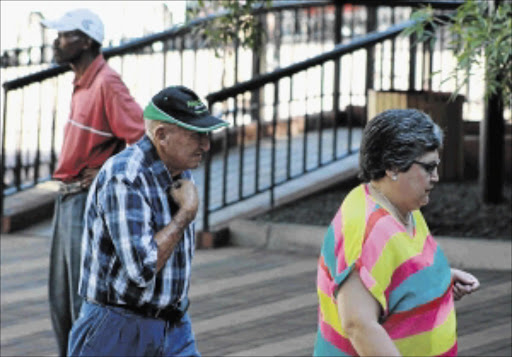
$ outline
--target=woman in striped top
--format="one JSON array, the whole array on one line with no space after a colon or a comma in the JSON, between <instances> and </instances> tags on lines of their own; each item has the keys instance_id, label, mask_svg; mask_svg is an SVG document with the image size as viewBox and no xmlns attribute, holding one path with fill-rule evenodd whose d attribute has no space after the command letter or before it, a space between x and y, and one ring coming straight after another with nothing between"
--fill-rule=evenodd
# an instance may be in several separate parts
<instances>
[{"instance_id":1,"label":"woman in striped top","mask_svg":"<svg viewBox=\"0 0 512 357\"><path fill-rule=\"evenodd\" d=\"M397 356L452 356L457 354L456 323L454 301L478 289L480 283L473 275L450 267L442 250L431 235L419 208L428 203L430 192L438 180L439 150L442 144L442 131L426 113L413 109L385 111L369 121L364 131L360 152L360 178L364 182L349 193L336 214L325 235L318 266L317 286L319 301L318 330L314 353L317 356L356 356L360 355Z\"/></svg>"}]
</instances>

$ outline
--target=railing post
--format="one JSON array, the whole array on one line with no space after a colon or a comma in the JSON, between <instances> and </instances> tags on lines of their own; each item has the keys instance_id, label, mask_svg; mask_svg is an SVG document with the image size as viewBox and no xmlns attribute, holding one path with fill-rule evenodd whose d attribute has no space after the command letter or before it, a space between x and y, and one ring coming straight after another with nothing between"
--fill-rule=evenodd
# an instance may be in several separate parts
<instances>
[{"instance_id":1,"label":"railing post","mask_svg":"<svg viewBox=\"0 0 512 357\"><path fill-rule=\"evenodd\" d=\"M280 10L277 14L273 15L275 16L275 24L274 35L275 45L274 58L274 62L277 63L277 68L281 68L281 58L280 53L282 38L283 31L282 26L282 10Z\"/></svg>"},{"instance_id":2,"label":"railing post","mask_svg":"<svg viewBox=\"0 0 512 357\"><path fill-rule=\"evenodd\" d=\"M57 158L55 146L56 142L57 119L58 96L58 90L59 86L58 77L55 77L55 87L54 102L52 114L52 125L51 134L50 163L49 167L50 171L50 175L52 175L55 169L56 165Z\"/></svg>"},{"instance_id":3,"label":"railing post","mask_svg":"<svg viewBox=\"0 0 512 357\"><path fill-rule=\"evenodd\" d=\"M24 105L24 101L25 93L24 89L21 89L21 102L22 104L20 110L20 115L18 135L17 139L15 159L14 176L14 182L16 190L21 191L22 159L21 153L22 149L23 131Z\"/></svg>"},{"instance_id":4,"label":"railing post","mask_svg":"<svg viewBox=\"0 0 512 357\"><path fill-rule=\"evenodd\" d=\"M270 196L271 206L273 209L275 202L274 190L275 186L276 162L276 136L279 107L279 79L274 82L274 113L272 123L272 135L271 158L271 179Z\"/></svg>"},{"instance_id":5,"label":"railing post","mask_svg":"<svg viewBox=\"0 0 512 357\"><path fill-rule=\"evenodd\" d=\"M365 93L368 93L368 90L374 88L374 78L375 56L375 45L373 45L367 49L366 74L366 80ZM366 8L368 13L366 28L366 34L370 33L376 30L377 26L376 19L377 21L377 8L374 6L370 6Z\"/></svg>"},{"instance_id":6,"label":"railing post","mask_svg":"<svg viewBox=\"0 0 512 357\"><path fill-rule=\"evenodd\" d=\"M290 76L289 94L289 98L288 107L289 113L287 123L287 132L286 137L287 135L286 150L286 178L288 181L291 177L291 172L292 166L291 168L292 145L292 120L294 120L292 115L293 111L293 86L294 88L293 80L294 76Z\"/></svg>"},{"instance_id":7,"label":"railing post","mask_svg":"<svg viewBox=\"0 0 512 357\"><path fill-rule=\"evenodd\" d=\"M243 192L243 178L245 162L245 124L244 120L246 112L246 108L245 104L244 95L242 95L242 109L240 128L240 133L236 129L236 141L239 148L239 189L239 194L238 199L241 200L244 195ZM235 104L236 112L238 112L238 107L235 96Z\"/></svg>"},{"instance_id":8,"label":"railing post","mask_svg":"<svg viewBox=\"0 0 512 357\"><path fill-rule=\"evenodd\" d=\"M409 37L409 79L408 90L414 90L415 88L416 72L416 47L415 45L416 37L414 34Z\"/></svg>"},{"instance_id":9,"label":"railing post","mask_svg":"<svg viewBox=\"0 0 512 357\"><path fill-rule=\"evenodd\" d=\"M262 45L262 41L258 44L260 45L257 51L252 51L252 78L259 76L262 72L266 72L266 46ZM251 117L251 121L255 120L257 117L261 117L262 115L260 108L262 108L263 104L261 100L264 96L263 89L259 89L251 91L250 108ZM267 28L266 23L266 16L267 15L263 14L258 16L258 23L262 31ZM264 36L261 33L260 36ZM269 37L269 34L265 35Z\"/></svg>"},{"instance_id":10,"label":"railing post","mask_svg":"<svg viewBox=\"0 0 512 357\"><path fill-rule=\"evenodd\" d=\"M308 172L307 168L308 158L308 124L309 120L308 109L308 92L307 88L305 89L304 104L305 102L304 119L303 139L302 146L302 159L303 157L302 168L303 168L302 173ZM306 80L307 78L307 70L306 72Z\"/></svg>"},{"instance_id":11,"label":"railing post","mask_svg":"<svg viewBox=\"0 0 512 357\"><path fill-rule=\"evenodd\" d=\"M423 46L423 73L423 77L424 83L422 87L426 90L432 90L432 83L433 61L433 49L430 44L426 42ZM431 26L427 26L427 31L434 31L434 28Z\"/></svg>"},{"instance_id":12,"label":"railing post","mask_svg":"<svg viewBox=\"0 0 512 357\"><path fill-rule=\"evenodd\" d=\"M322 64L320 73L320 111L318 119L318 130L317 153L317 167L320 167L322 162L322 157L323 139L322 141L323 133L324 108L323 104L324 100L324 64Z\"/></svg>"},{"instance_id":13,"label":"railing post","mask_svg":"<svg viewBox=\"0 0 512 357\"><path fill-rule=\"evenodd\" d=\"M185 35L181 38L180 45L179 53L180 55L180 84L182 84L183 86L184 80L184 71L185 63L184 59L185 39L186 35Z\"/></svg>"},{"instance_id":14,"label":"railing post","mask_svg":"<svg viewBox=\"0 0 512 357\"><path fill-rule=\"evenodd\" d=\"M333 134L333 153L332 157L334 160L337 156L337 126L340 120L340 103L341 61L341 57L334 61L334 74L333 97L333 109L334 113ZM342 34L343 20L342 5L339 1L335 3L335 14L334 37L334 44L336 45L341 43L343 39Z\"/></svg>"},{"instance_id":15,"label":"railing post","mask_svg":"<svg viewBox=\"0 0 512 357\"><path fill-rule=\"evenodd\" d=\"M202 232L209 232L209 211L210 199L209 195L210 187L211 151L211 149L205 153L204 172L204 182L203 189L204 187L203 196L203 218L202 216L203 221ZM213 102L208 101L208 106L211 112L213 108ZM212 139L210 135L210 140Z\"/></svg>"},{"instance_id":16,"label":"railing post","mask_svg":"<svg viewBox=\"0 0 512 357\"><path fill-rule=\"evenodd\" d=\"M4 103L2 116L1 137L2 142L1 145L1 188L0 211L0 219L2 219L3 215L4 194L5 186L4 188L5 182L5 174L6 168L5 161L6 155L5 151L6 151L5 145L6 133L7 111L7 98L8 90L4 88ZM2 226L1 230L3 231L3 219L2 222Z\"/></svg>"},{"instance_id":17,"label":"railing post","mask_svg":"<svg viewBox=\"0 0 512 357\"><path fill-rule=\"evenodd\" d=\"M375 56L375 45L371 45L371 47L367 48L366 74L365 93L367 97L369 89L374 89L374 78ZM367 34L376 30L377 26L377 8L373 6L369 6L367 9L368 15L366 27L366 32ZM352 152L352 132L351 128L352 112L353 107L352 102L352 97L350 97L350 109L348 113L347 125L349 126L348 131L347 152L350 153ZM368 104L366 101L364 118L368 118Z\"/></svg>"},{"instance_id":18,"label":"railing post","mask_svg":"<svg viewBox=\"0 0 512 357\"><path fill-rule=\"evenodd\" d=\"M391 63L390 84L390 89L394 91L395 85L395 60L396 42L396 38L392 38L391 49ZM392 9L392 25L396 25L396 9L394 6Z\"/></svg>"},{"instance_id":19,"label":"railing post","mask_svg":"<svg viewBox=\"0 0 512 357\"><path fill-rule=\"evenodd\" d=\"M239 43L239 39L236 37L234 41L234 70L234 84L237 84L239 81L238 77L239 73L239 47L240 47ZM235 97L235 101L236 103L236 99Z\"/></svg>"},{"instance_id":20,"label":"railing post","mask_svg":"<svg viewBox=\"0 0 512 357\"><path fill-rule=\"evenodd\" d=\"M37 138L36 153L34 161L34 180L33 182L34 186L38 184L39 179L40 163L41 153L40 155L41 141L41 118L42 112L41 114L42 100L42 86L40 82L39 85L39 108L37 122Z\"/></svg>"},{"instance_id":21,"label":"railing post","mask_svg":"<svg viewBox=\"0 0 512 357\"><path fill-rule=\"evenodd\" d=\"M230 133L227 127L224 131L224 136L223 141L224 139L223 152L223 158L222 181L222 206L226 205L227 201L227 181L229 173L228 169L229 161L230 134ZM236 120L234 115L233 120L234 130L236 130Z\"/></svg>"},{"instance_id":22,"label":"railing post","mask_svg":"<svg viewBox=\"0 0 512 357\"><path fill-rule=\"evenodd\" d=\"M167 54L169 49L168 42L169 41L164 40L163 43L163 69L162 82L163 80L162 87L164 88L166 87L167 77Z\"/></svg>"}]
</instances>

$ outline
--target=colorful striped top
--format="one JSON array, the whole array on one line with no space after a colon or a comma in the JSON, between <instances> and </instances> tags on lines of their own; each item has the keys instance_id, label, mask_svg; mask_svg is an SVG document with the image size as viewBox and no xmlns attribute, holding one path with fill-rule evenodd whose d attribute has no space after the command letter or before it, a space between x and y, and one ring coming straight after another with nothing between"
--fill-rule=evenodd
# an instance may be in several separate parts
<instances>
[{"instance_id":1,"label":"colorful striped top","mask_svg":"<svg viewBox=\"0 0 512 357\"><path fill-rule=\"evenodd\" d=\"M381 323L401 353L406 356L453 356L457 354L456 319L451 284L451 271L445 255L430 233L420 210L413 212L414 229L412 237L407 233L404 226L400 223L370 195L367 184L362 184L352 190L345 199L326 232L318 264L317 287L319 302L318 327L314 356L358 356L341 325L335 296L337 289L353 269L357 271L364 285L382 307Z\"/></svg>"}]
</instances>

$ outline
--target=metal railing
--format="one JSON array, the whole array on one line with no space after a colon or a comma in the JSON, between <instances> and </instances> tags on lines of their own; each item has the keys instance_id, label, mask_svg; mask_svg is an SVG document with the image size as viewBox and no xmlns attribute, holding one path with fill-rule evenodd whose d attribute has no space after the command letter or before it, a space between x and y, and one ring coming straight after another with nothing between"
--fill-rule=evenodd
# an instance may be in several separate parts
<instances>
[{"instance_id":1,"label":"metal railing","mask_svg":"<svg viewBox=\"0 0 512 357\"><path fill-rule=\"evenodd\" d=\"M396 37L403 29L412 24L409 20L384 31L372 33L336 47L332 50L317 56L208 95L207 99L212 110L222 107L221 115L233 123L232 127L222 132L223 136L221 174L217 171L216 176L212 176L212 155L207 155L205 165L203 219L203 230L208 231L210 227L209 217L212 213L265 192L270 191L270 205L274 206L274 188L302 176L311 171L346 157L358 149L353 147L354 127L363 127L365 119L363 105L356 116L353 94L348 86L342 86L341 64L345 56L355 56L358 52L364 57L379 44ZM252 96L261 96L264 90L270 93L271 99L268 110L253 105ZM231 166L235 167L236 174L228 174ZM233 150L238 151L237 155L228 155ZM277 158L278 151L284 154ZM221 196L212 199L212 195ZM370 81L363 81L367 86ZM261 149L266 144L267 150ZM307 151L314 151L313 156ZM346 147L340 148L342 142Z\"/></svg>"},{"instance_id":2,"label":"metal railing","mask_svg":"<svg viewBox=\"0 0 512 357\"><path fill-rule=\"evenodd\" d=\"M259 15L264 27L267 40L261 54L256 54L235 45L226 49L220 58L215 56L215 52L198 32L194 31L215 16L195 20L186 25L173 27L168 30L102 51L111 66L119 72L138 103L146 103L153 94L169 84L183 84L193 89L201 96L226 88L238 89L237 84L255 77L255 83L266 76L259 73L267 73L333 49L335 44L346 43L378 29L388 27L409 17L412 7L426 2L422 1L390 1L383 7L371 1L347 2L321 1L276 1L271 8L260 10ZM71 95L72 74L68 66L54 66L47 69L5 82L2 106L2 196L0 209L3 213L3 197L50 179L55 167ZM366 75L366 83L362 86L340 82L340 77L347 77L343 72L350 65L333 63L334 80L331 86L338 93L340 101L333 101L333 111L338 119L348 112L348 122L354 122L365 105L365 88L385 87L399 89L411 88L410 83L404 84L402 72L391 75L391 82L387 84L378 78L384 78L383 65L390 60L378 55L390 51L376 47L370 52L343 57L342 61L352 61L356 70ZM261 114L276 106L283 106L275 100L281 98L279 89L274 89L277 95L267 101L268 92L264 90L255 91L246 96L251 106L243 106L236 115L228 114L237 128L241 122L234 122L245 109L244 117L256 125L264 124ZM435 4L441 8L454 8L461 1L440 1ZM409 83L413 77L417 82L411 87L425 86L417 78L425 78L426 70L422 69L422 77L418 77L414 72L409 73ZM410 54L417 51L395 48L396 42L392 41L392 57L397 53ZM322 81L328 83L326 76L330 69L322 66ZM366 57L366 67L360 69L358 56ZM316 95L325 98L328 94L322 84L321 94ZM318 97L308 105L318 105ZM328 125L323 117L318 125ZM304 129L309 132L311 119ZM279 117L274 115L277 124Z\"/></svg>"},{"instance_id":3,"label":"metal railing","mask_svg":"<svg viewBox=\"0 0 512 357\"><path fill-rule=\"evenodd\" d=\"M221 152L207 155L205 163L202 222L202 229L207 232L210 228L210 217L213 213L264 193L269 193L269 206L274 207L276 188L322 167L343 159L358 151L358 140L367 117L367 94L369 89L417 91L434 89L430 74L443 65L442 61L432 62L433 50L420 46L411 46L415 39L398 36L403 30L412 25L413 21L405 21L381 31L376 31L357 37L352 35L345 44L341 37L334 49L308 59L271 72L208 95L207 100L212 111L217 112L232 123L231 127L219 134L222 138ZM369 17L375 19L379 14L374 7ZM341 14L343 5L337 3L336 12ZM257 103L263 96L268 98L261 106Z\"/></svg>"},{"instance_id":4,"label":"metal railing","mask_svg":"<svg viewBox=\"0 0 512 357\"><path fill-rule=\"evenodd\" d=\"M21 77L5 81L17 73L15 67L2 68L2 77L3 85L1 138L2 142L2 194L0 210L3 213L3 201L4 197L50 179L55 167L62 138L63 128L66 122L72 88L72 74L68 65L50 67ZM183 84L193 89L203 97L208 93L236 83L239 78L244 79L249 78L261 70L266 71L269 66L261 66L257 58L250 51L234 46L227 47L219 58L215 55L215 51L196 30L208 22L223 14L217 14L194 20L185 25L174 26L168 30L125 43L117 47L104 49L103 54L111 66L119 72L136 100L143 105L155 93L163 87L172 84ZM289 2L276 2L272 8L260 10L261 18L276 16L280 13L302 13L311 8L319 8L332 5L331 1L310 2L293 1ZM208 72L208 67L204 63L218 66ZM27 73L26 65L18 73ZM309 52L314 53L320 50L311 48ZM12 51L18 55L24 51ZM231 67L225 63L234 63ZM255 67L252 62L258 63Z\"/></svg>"}]
</instances>

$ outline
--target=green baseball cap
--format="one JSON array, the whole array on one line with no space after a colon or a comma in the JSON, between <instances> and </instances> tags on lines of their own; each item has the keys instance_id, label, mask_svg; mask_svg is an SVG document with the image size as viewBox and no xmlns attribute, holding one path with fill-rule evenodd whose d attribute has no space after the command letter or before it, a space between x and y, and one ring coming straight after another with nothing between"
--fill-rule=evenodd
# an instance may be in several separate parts
<instances>
[{"instance_id":1,"label":"green baseball cap","mask_svg":"<svg viewBox=\"0 0 512 357\"><path fill-rule=\"evenodd\" d=\"M207 107L191 89L183 86L172 86L164 89L154 96L144 110L144 118L147 120L157 120L170 123L175 124L191 131L204 132L209 132L216 129L229 126L229 123L217 117L211 115Z\"/></svg>"}]
</instances>

